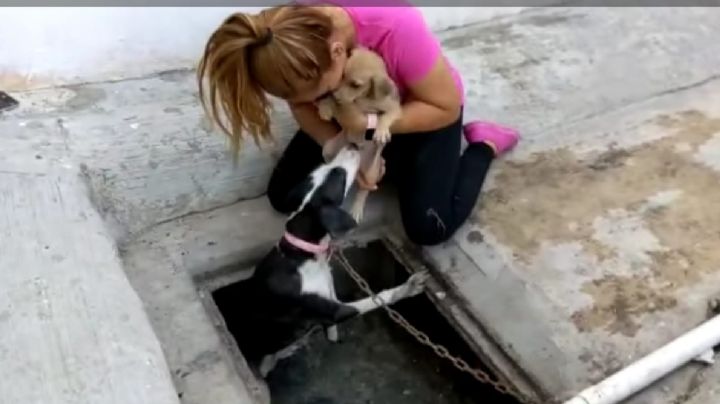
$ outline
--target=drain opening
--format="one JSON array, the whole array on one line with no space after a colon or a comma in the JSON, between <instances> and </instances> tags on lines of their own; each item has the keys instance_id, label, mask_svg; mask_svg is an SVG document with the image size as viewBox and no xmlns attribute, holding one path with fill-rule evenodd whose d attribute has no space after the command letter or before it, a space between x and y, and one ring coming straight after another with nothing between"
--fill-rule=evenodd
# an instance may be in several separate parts
<instances>
[{"instance_id":1,"label":"drain opening","mask_svg":"<svg viewBox=\"0 0 720 404\"><path fill-rule=\"evenodd\" d=\"M0 91L0 112L9 111L19 106L19 102L4 91Z\"/></svg>"},{"instance_id":2,"label":"drain opening","mask_svg":"<svg viewBox=\"0 0 720 404\"><path fill-rule=\"evenodd\" d=\"M519 402L477 381L469 375L458 370L449 362L436 356L432 350L416 341L413 337L391 320L383 310L379 309L339 325L340 343L332 343L326 340L323 331L312 334L306 345L289 358L280 361L266 379L273 404L470 404L478 403L514 404ZM393 305L410 323L427 334L432 340L445 346L455 355L462 357L471 366L490 372L426 295L419 295ZM398 285L407 279L408 273L379 240L364 247L352 247L343 251L354 267L367 281L373 290L377 291ZM220 288L212 292L212 297L242 355L251 362L259 360L249 347L268 336L253 335L254 331L246 319L246 313L253 307L238 307L236 296L242 293L243 280ZM366 297L338 265L333 265L338 298L344 302Z\"/></svg>"}]
</instances>

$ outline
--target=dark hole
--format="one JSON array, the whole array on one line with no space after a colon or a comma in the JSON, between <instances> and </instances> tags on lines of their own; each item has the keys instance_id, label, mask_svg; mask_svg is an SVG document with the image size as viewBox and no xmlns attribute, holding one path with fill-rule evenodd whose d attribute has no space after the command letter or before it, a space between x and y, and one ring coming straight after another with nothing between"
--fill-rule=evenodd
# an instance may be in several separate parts
<instances>
[{"instance_id":1,"label":"dark hole","mask_svg":"<svg viewBox=\"0 0 720 404\"><path fill-rule=\"evenodd\" d=\"M271 393L273 404L466 404L485 403L502 404L519 403L512 398L497 392L489 385L482 384L469 375L458 370L451 363L436 356L431 349L421 344L379 309L364 316L339 325L340 342L335 344L326 340L323 332L314 332L306 346L289 358L279 362L266 379ZM430 339L445 346L452 354L462 357L469 365L489 372L453 327L424 294L393 305L411 324L428 335ZM361 248L347 248L344 254L375 292L400 284L408 278L408 273L380 241ZM253 333L243 321L231 296L240 292L242 281L219 289L212 294L231 334L239 341L238 333ZM333 265L338 298L344 302L366 297L338 265ZM237 344L244 356L252 356L247 347Z\"/></svg>"},{"instance_id":2,"label":"dark hole","mask_svg":"<svg viewBox=\"0 0 720 404\"><path fill-rule=\"evenodd\" d=\"M4 111L8 111L11 110L15 108L19 105L19 102L10 96L10 95L3 91L0 91L0 112Z\"/></svg>"}]
</instances>

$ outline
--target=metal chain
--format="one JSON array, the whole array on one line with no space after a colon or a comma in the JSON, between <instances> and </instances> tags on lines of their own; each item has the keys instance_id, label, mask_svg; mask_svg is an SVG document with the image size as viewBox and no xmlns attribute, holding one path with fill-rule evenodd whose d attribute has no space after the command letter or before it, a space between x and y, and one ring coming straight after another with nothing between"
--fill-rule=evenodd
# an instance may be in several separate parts
<instances>
[{"instance_id":1,"label":"metal chain","mask_svg":"<svg viewBox=\"0 0 720 404\"><path fill-rule=\"evenodd\" d=\"M444 346L432 342L427 335L413 326L399 313L386 305L384 301L372 291L367 282L354 269L342 251L338 249L332 252L337 257L343 268L348 274L357 284L375 303L386 311L390 318L418 340L422 344L431 348L438 356L451 362L458 369L473 376L477 380L483 383L491 385L498 391L504 394L512 396L521 403L528 404L532 404L535 402L512 387L507 385L499 380L494 380L485 372L479 369L470 367L464 360L451 354Z\"/></svg>"}]
</instances>

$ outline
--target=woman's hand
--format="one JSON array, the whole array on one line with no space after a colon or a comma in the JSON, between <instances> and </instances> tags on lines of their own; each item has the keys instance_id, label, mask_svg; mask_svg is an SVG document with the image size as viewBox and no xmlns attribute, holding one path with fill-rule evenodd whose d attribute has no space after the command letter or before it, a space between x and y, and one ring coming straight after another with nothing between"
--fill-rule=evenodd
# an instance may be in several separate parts
<instances>
[{"instance_id":1,"label":"woman's hand","mask_svg":"<svg viewBox=\"0 0 720 404\"><path fill-rule=\"evenodd\" d=\"M370 191L373 191L377 190L377 183L381 181L385 173L385 161L381 156L378 162L380 165L377 176L375 176L365 170L361 167L358 171L356 178L356 182L359 188ZM376 181L372 181L373 178Z\"/></svg>"}]
</instances>

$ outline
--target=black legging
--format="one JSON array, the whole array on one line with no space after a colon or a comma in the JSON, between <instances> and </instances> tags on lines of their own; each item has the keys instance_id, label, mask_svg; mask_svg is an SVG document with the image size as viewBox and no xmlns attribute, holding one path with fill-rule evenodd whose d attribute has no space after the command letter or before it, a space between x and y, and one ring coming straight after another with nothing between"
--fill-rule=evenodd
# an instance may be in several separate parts
<instances>
[{"instance_id":1,"label":"black legging","mask_svg":"<svg viewBox=\"0 0 720 404\"><path fill-rule=\"evenodd\" d=\"M448 240L468 217L476 202L494 155L492 148L482 143L470 144L461 155L462 113L458 120L447 127L433 131L393 136L383 153L386 163L386 176L397 188L402 222L408 238L418 245L435 245ZM277 211L287 214L297 209L298 201L287 198L289 191L319 165L323 163L321 147L306 133L298 131L285 150L273 172L269 183L267 193L270 203Z\"/></svg>"}]
</instances>

